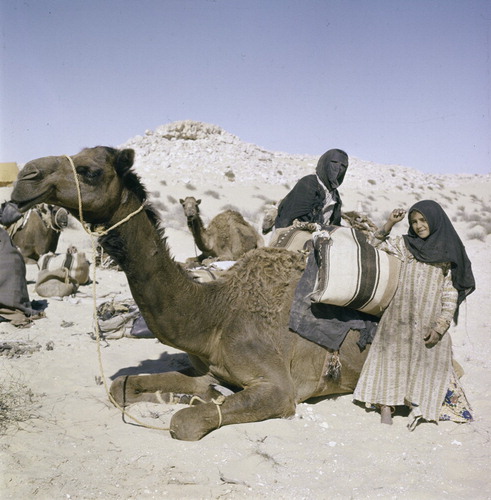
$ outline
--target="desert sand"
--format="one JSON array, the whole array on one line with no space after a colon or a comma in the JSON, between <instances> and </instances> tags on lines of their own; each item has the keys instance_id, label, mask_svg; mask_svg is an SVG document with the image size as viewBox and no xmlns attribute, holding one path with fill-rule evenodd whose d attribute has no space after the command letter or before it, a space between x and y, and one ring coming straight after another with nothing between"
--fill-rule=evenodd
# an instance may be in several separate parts
<instances>
[{"instance_id":1,"label":"desert sand","mask_svg":"<svg viewBox=\"0 0 491 500\"><path fill-rule=\"evenodd\" d=\"M300 404L293 418L222 427L197 442L174 441L165 429L179 405L135 404L128 411L154 429L135 424L109 403L101 377L110 380L119 375L179 369L186 363L186 355L153 339L122 338L100 342L101 364L94 338L94 305L110 300L123 301L131 298L125 275L118 270L96 268L96 286L82 285L74 296L60 300L50 298L45 318L35 321L30 328L21 329L0 322L0 342L22 341L33 347L31 352L0 356L2 387L14 382L24 389L22 404L27 407L25 418L11 424L0 437L0 498L5 499L204 499L379 499L491 499L491 356L488 315L491 310L491 175L430 176L409 168L350 159L352 164L340 189L345 211L361 210L379 224L393 207L408 207L419 199L434 199L444 206L464 242L473 265L478 288L462 306L459 324L451 327L455 358L465 369L462 381L476 420L462 426L451 422L425 423L409 433L405 416L395 416L393 426L381 425L379 415L353 403L351 394ZM317 157L269 153L223 133L193 137L167 137L150 131L126 143L137 150L136 168L160 210L171 250L179 262L197 253L178 200L189 195L201 198L202 215L206 222L225 208L234 207L259 229L264 203L282 198L299 177L313 171ZM94 263L90 238L74 218L61 236L58 252L73 244ZM39 299L34 290L38 266L26 267L30 299ZM0 202L9 199L10 187L0 188ZM396 231L405 231L405 222ZM77 153L61 151L52 154Z\"/></svg>"}]
</instances>

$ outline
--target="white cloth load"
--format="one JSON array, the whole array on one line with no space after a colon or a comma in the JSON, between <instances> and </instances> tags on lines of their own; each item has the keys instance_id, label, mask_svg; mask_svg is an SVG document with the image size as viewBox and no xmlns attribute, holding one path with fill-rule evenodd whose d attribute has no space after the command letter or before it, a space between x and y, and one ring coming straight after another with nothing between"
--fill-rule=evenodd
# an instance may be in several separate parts
<instances>
[{"instance_id":1,"label":"white cloth load","mask_svg":"<svg viewBox=\"0 0 491 500\"><path fill-rule=\"evenodd\" d=\"M38 266L40 271L60 269L68 269L68 275L77 281L79 285L83 285L89 283L90 273L90 264L84 252L78 252L75 246L71 246L66 253L56 254L51 252L41 256L38 261Z\"/></svg>"},{"instance_id":2,"label":"white cloth load","mask_svg":"<svg viewBox=\"0 0 491 500\"><path fill-rule=\"evenodd\" d=\"M337 227L330 230L317 231L313 235L314 246L319 269L315 286L311 298L312 302L318 302L352 308L376 316L381 316L393 297L397 288L401 263L399 259L370 245L363 233L355 229L346 227Z\"/></svg>"}]
</instances>

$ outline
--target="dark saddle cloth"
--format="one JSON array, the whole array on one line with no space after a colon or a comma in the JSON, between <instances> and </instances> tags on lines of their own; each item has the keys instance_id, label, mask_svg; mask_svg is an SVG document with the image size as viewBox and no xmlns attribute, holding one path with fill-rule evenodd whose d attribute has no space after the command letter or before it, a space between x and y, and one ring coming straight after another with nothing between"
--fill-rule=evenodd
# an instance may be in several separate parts
<instances>
[{"instance_id":1,"label":"dark saddle cloth","mask_svg":"<svg viewBox=\"0 0 491 500\"><path fill-rule=\"evenodd\" d=\"M349 330L351 329L360 331L359 347L363 350L367 344L372 342L376 329L378 321L377 317L349 308L319 303L311 303L310 295L314 289L318 268L313 250L309 255L306 268L297 286L291 310L289 327L298 334L307 339L331 350L338 350L343 342Z\"/></svg>"}]
</instances>

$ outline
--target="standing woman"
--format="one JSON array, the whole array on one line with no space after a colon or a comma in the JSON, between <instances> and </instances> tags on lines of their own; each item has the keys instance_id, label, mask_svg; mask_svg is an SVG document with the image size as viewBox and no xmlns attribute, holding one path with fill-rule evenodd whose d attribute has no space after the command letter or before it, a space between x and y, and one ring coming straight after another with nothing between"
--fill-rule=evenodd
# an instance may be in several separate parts
<instances>
[{"instance_id":1,"label":"standing woman","mask_svg":"<svg viewBox=\"0 0 491 500\"><path fill-rule=\"evenodd\" d=\"M380 249L397 256L402 262L398 288L394 297L380 320L375 337L354 393L354 399L380 408L382 423L392 424L391 407L406 405L411 410L408 428L412 431L421 419L428 421L448 420L463 422L472 420L469 406L452 365L452 348L450 336L447 332L452 320L457 321L460 303L476 288L470 262L464 247L450 220L440 205L433 201L427 200L416 203L409 211L409 234L393 239L387 238L393 226L404 218L405 210L394 209L383 228L376 233L372 243Z\"/></svg>"}]
</instances>

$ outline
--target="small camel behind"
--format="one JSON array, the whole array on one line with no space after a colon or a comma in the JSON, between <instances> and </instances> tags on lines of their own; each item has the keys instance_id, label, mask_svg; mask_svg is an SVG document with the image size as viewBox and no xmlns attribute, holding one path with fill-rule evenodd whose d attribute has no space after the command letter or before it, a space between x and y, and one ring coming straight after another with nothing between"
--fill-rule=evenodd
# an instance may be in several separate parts
<instances>
[{"instance_id":1,"label":"small camel behind","mask_svg":"<svg viewBox=\"0 0 491 500\"><path fill-rule=\"evenodd\" d=\"M26 212L20 220L6 228L13 242L19 249L26 263L34 263L38 261L41 255L51 252L55 253L57 247L61 232L68 225L68 213L66 209L61 207L45 204L40 204Z\"/></svg>"},{"instance_id":2,"label":"small camel behind","mask_svg":"<svg viewBox=\"0 0 491 500\"><path fill-rule=\"evenodd\" d=\"M248 251L265 245L262 238L252 225L247 222L239 212L232 210L227 210L214 217L206 229L201 218L199 207L201 200L193 197L187 197L184 199L180 199L187 221L188 226L194 238L195 244L202 253L198 258L199 263L208 258L214 258L222 261L227 260L236 261Z\"/></svg>"}]
</instances>

